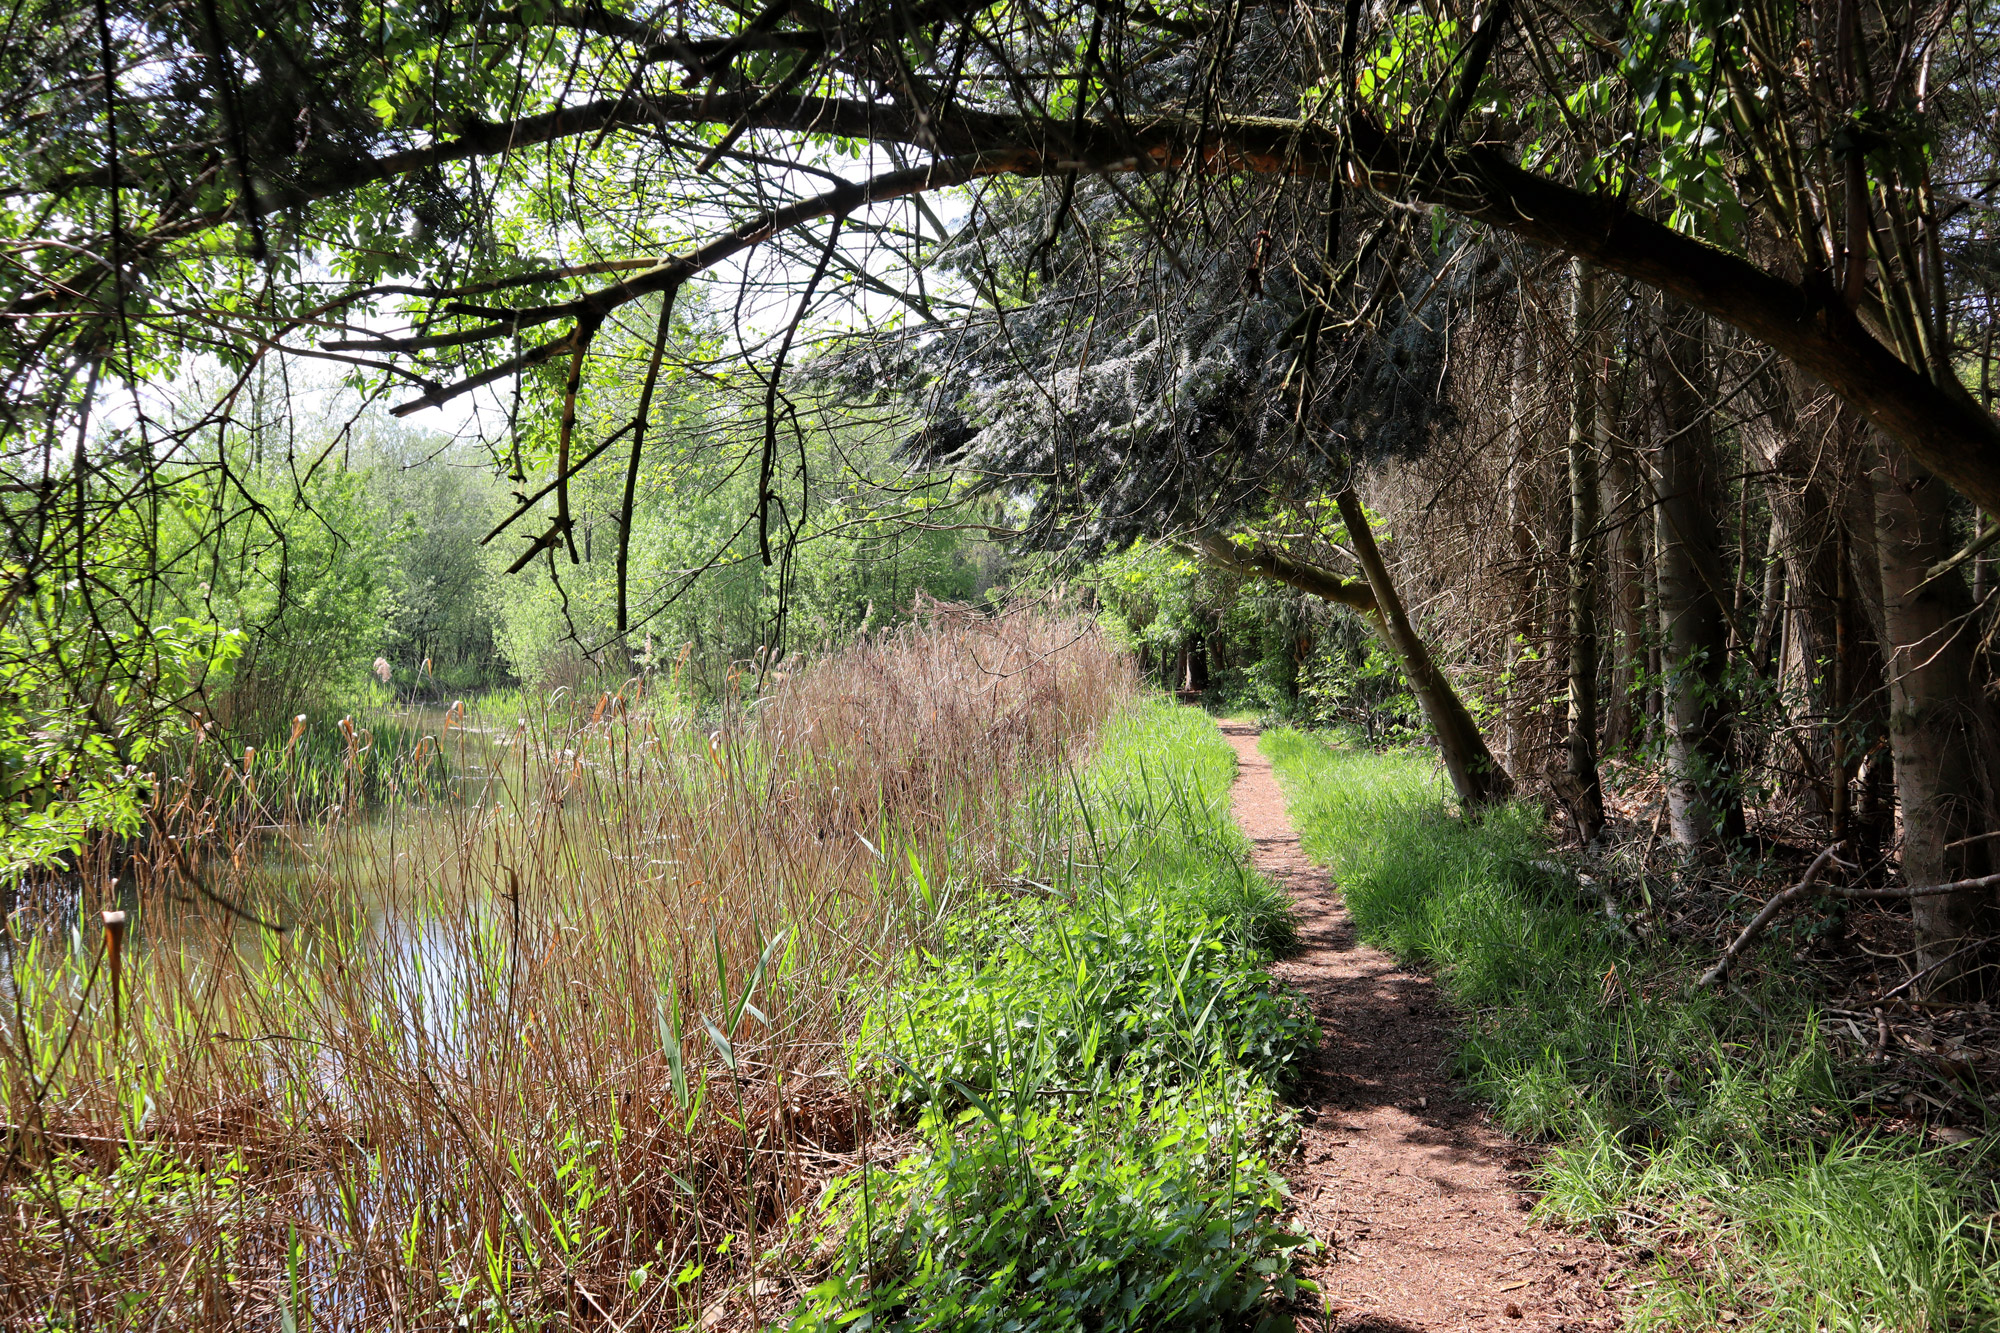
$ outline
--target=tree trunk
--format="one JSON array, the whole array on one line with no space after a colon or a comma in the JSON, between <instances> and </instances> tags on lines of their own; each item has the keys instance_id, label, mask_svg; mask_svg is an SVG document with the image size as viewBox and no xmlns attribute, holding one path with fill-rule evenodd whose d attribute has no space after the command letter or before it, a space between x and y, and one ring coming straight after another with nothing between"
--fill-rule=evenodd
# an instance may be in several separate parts
<instances>
[{"instance_id":1,"label":"tree trunk","mask_svg":"<svg viewBox=\"0 0 2000 1333\"><path fill-rule=\"evenodd\" d=\"M1350 488L1339 493L1337 501L1347 534L1375 602L1374 622L1378 632L1398 659L1431 724L1443 761L1462 806L1469 811L1499 802L1510 794L1514 785L1505 770L1494 760L1471 714L1412 626L1380 553L1359 498Z\"/></svg>"},{"instance_id":2,"label":"tree trunk","mask_svg":"<svg viewBox=\"0 0 2000 1333\"><path fill-rule=\"evenodd\" d=\"M1568 465L1571 520L1568 553L1568 686L1566 775L1580 834L1587 841L1595 838L1604 825L1602 788L1597 761L1597 703L1598 636L1597 613L1599 496L1598 467L1603 412L1600 337L1598 332L1601 276L1582 261L1572 262L1573 373Z\"/></svg>"},{"instance_id":3,"label":"tree trunk","mask_svg":"<svg viewBox=\"0 0 2000 1333\"><path fill-rule=\"evenodd\" d=\"M1902 872L1911 886L1941 883L1986 873L1989 844L1954 845L1985 830L1978 739L1983 705L1973 676L1977 645L1970 627L1971 598L1961 569L1927 580L1927 568L1953 553L1950 491L1894 444L1882 438L1880 464L1873 471L1876 552L1880 564L1891 701L1889 728L1903 828ZM1966 998L1983 989L1982 952L1973 942L1993 932L1992 894L1986 890L1915 898L1911 904L1920 993L1932 998Z\"/></svg>"},{"instance_id":4,"label":"tree trunk","mask_svg":"<svg viewBox=\"0 0 2000 1333\"><path fill-rule=\"evenodd\" d=\"M1536 362L1530 340L1529 309L1525 295L1518 305L1513 354L1508 467L1506 485L1506 518L1516 573L1518 595L1509 625L1506 649L1507 681L1504 702L1503 764L1509 773L1520 771L1527 719L1526 699L1532 695L1522 677L1528 661L1526 651L1535 633L1536 543L1530 516L1527 475L1534 462L1533 436L1527 421Z\"/></svg>"},{"instance_id":5,"label":"tree trunk","mask_svg":"<svg viewBox=\"0 0 2000 1333\"><path fill-rule=\"evenodd\" d=\"M1686 849L1705 852L1743 835L1743 814L1732 748L1732 702L1727 696L1729 620L1722 597L1725 583L1716 515L1722 498L1716 471L1708 405L1711 395L1704 316L1687 306L1668 306L1663 313L1654 377L1659 408L1653 475L1659 570L1659 616L1665 659L1668 800L1673 838Z\"/></svg>"},{"instance_id":6,"label":"tree trunk","mask_svg":"<svg viewBox=\"0 0 2000 1333\"><path fill-rule=\"evenodd\" d=\"M1425 711L1461 804L1470 810L1505 799L1513 787L1505 769L1496 764L1467 708L1410 625L1357 496L1350 490L1339 493L1338 502L1365 584L1345 579L1331 571L1280 553L1253 546L1239 546L1217 531L1204 533L1178 548L1190 556L1237 574L1280 582L1363 614L1378 637L1395 655Z\"/></svg>"},{"instance_id":7,"label":"tree trunk","mask_svg":"<svg viewBox=\"0 0 2000 1333\"><path fill-rule=\"evenodd\" d=\"M1648 509L1630 450L1616 446L1605 455L1606 495L1617 518L1615 529L1615 558L1609 563L1613 625L1609 690L1605 703L1604 751L1612 754L1630 747L1638 731L1638 714L1642 702L1637 695L1645 663L1645 565L1648 549Z\"/></svg>"},{"instance_id":8,"label":"tree trunk","mask_svg":"<svg viewBox=\"0 0 2000 1333\"><path fill-rule=\"evenodd\" d=\"M1774 507L1768 529L1765 559L1758 602L1758 612L1750 644L1752 670L1760 677L1767 677L1782 653L1783 620L1781 613L1787 594L1788 581L1783 546L1784 528Z\"/></svg>"},{"instance_id":9,"label":"tree trunk","mask_svg":"<svg viewBox=\"0 0 2000 1333\"><path fill-rule=\"evenodd\" d=\"M1842 513L1835 492L1848 472L1842 422L1820 422L1818 431L1809 431L1799 412L1793 377L1776 370L1752 380L1758 412L1743 426L1742 439L1764 476L1772 523L1773 567L1785 567L1780 597L1763 607L1758 642L1772 644L1769 669L1783 694L1803 700L1805 714L1818 722L1816 733L1784 732L1784 752L1771 758L1785 772L1783 791L1815 813L1828 814L1834 803L1836 732L1842 712L1835 702L1833 663L1837 660L1842 601ZM1872 539L1867 565L1873 570Z\"/></svg>"}]
</instances>

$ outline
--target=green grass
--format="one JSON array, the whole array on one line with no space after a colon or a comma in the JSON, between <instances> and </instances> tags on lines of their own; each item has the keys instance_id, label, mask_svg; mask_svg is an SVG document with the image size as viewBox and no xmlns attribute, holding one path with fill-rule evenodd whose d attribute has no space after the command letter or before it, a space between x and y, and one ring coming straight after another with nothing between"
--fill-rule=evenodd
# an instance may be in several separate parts
<instances>
[{"instance_id":1,"label":"green grass","mask_svg":"<svg viewBox=\"0 0 2000 1333\"><path fill-rule=\"evenodd\" d=\"M1109 725L1090 771L1071 777L1073 829L999 889L963 907L919 972L876 1001L861 1052L881 1069L889 1099L912 1119L925 1148L893 1167L846 1177L825 1200L835 1262L795 1316L795 1326L963 1330L1289 1327L1291 1299L1303 1289L1292 1260L1305 1241L1275 1224L1285 1187L1272 1162L1296 1146L1296 1125L1279 1094L1318 1031L1295 997L1276 988L1263 967L1291 930L1286 899L1248 868L1247 845L1228 813L1235 758L1204 714L1155 702Z\"/></svg>"},{"instance_id":2,"label":"green grass","mask_svg":"<svg viewBox=\"0 0 2000 1333\"><path fill-rule=\"evenodd\" d=\"M1693 982L1708 959L1671 945L1636 945L1593 909L1552 864L1540 819L1519 805L1473 821L1451 816L1428 757L1338 750L1292 730L1264 736L1308 853L1332 869L1363 937L1431 970L1468 1020L1458 1071L1512 1131L1553 1143L1541 1172L1544 1215L1655 1251L1659 1272L1627 1324L1634 1329L1711 1327L1728 1310L1741 1327L1782 1331L2000 1329L2000 1245L1995 1245L1991 1139L1947 1150L1925 1149L1918 1137L1863 1136L1851 1126L1852 1077L1824 1042L1806 990L1777 973L1747 994L1700 991Z\"/></svg>"}]
</instances>

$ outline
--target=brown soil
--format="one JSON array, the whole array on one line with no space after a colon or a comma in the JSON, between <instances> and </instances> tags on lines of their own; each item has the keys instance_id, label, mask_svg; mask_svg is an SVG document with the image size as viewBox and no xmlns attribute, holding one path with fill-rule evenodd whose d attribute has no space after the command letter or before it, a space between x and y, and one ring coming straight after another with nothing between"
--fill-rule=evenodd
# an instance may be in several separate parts
<instances>
[{"instance_id":1,"label":"brown soil","mask_svg":"<svg viewBox=\"0 0 2000 1333\"><path fill-rule=\"evenodd\" d=\"M1299 1093L1305 1124L1301 1157L1292 1170L1292 1220L1326 1246L1314 1267L1328 1317L1300 1324L1351 1333L1608 1329L1618 1324L1612 1291L1622 1279L1609 1248L1529 1222L1522 1171L1533 1165L1529 1149L1497 1130L1447 1075L1453 1025L1430 977L1402 968L1390 955L1362 943L1326 874L1305 858L1268 760L1257 752L1254 727L1223 724L1240 762L1233 798L1235 816L1253 844L1256 867L1292 894L1299 913L1301 947L1272 970L1307 997L1326 1034Z\"/></svg>"}]
</instances>

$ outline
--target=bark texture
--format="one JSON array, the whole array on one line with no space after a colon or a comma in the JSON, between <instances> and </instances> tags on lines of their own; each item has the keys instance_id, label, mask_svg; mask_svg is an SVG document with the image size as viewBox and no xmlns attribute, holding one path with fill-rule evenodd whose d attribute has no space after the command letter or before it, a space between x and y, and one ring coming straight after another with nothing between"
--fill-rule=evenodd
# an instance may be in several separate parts
<instances>
[{"instance_id":1,"label":"bark texture","mask_svg":"<svg viewBox=\"0 0 2000 1333\"><path fill-rule=\"evenodd\" d=\"M1519 595L1514 607L1506 649L1507 683L1504 704L1503 761L1508 772L1521 772L1529 690L1523 677L1528 647L1535 635L1536 545L1527 480L1534 461L1533 433L1528 423L1536 365L1526 300L1518 306L1511 366L1509 452L1505 491L1506 518Z\"/></svg>"},{"instance_id":2,"label":"bark texture","mask_svg":"<svg viewBox=\"0 0 2000 1333\"><path fill-rule=\"evenodd\" d=\"M1928 569L1953 553L1949 489L1894 444L1883 440L1880 463L1872 473L1884 616L1888 634L1889 726L1903 826L1902 869L1910 885L1948 883L1987 872L1987 844L1962 842L1986 828L1979 736L1985 731L1984 704L1974 682L1976 643L1970 628L1971 597L1961 570L1928 579ZM1932 998L1963 998L1986 988L1981 940L1994 932L1992 890L1978 889L1911 900L1920 992Z\"/></svg>"},{"instance_id":3,"label":"bark texture","mask_svg":"<svg viewBox=\"0 0 2000 1333\"><path fill-rule=\"evenodd\" d=\"M1613 446L1604 456L1605 495L1608 507L1613 558L1606 561L1612 622L1609 685L1604 704L1603 749L1613 755L1629 747L1638 734L1643 700L1638 693L1646 645L1646 586L1644 575L1652 538L1649 488L1641 486L1635 460L1629 448Z\"/></svg>"},{"instance_id":4,"label":"bark texture","mask_svg":"<svg viewBox=\"0 0 2000 1333\"><path fill-rule=\"evenodd\" d=\"M1660 322L1654 374L1658 405L1652 479L1656 516L1660 631L1665 659L1668 806L1673 839L1686 849L1705 852L1742 835L1744 823L1732 739L1733 705L1727 683L1729 620L1723 599L1725 576L1716 515L1724 501L1715 462L1709 410L1712 388L1703 315L1690 308L1669 303Z\"/></svg>"},{"instance_id":5,"label":"bark texture","mask_svg":"<svg viewBox=\"0 0 2000 1333\"><path fill-rule=\"evenodd\" d=\"M1568 460L1570 527L1567 557L1568 597L1566 777L1579 831L1586 841L1597 836L1604 824L1603 793L1597 758L1599 644L1596 606L1599 577L1599 461L1604 408L1600 322L1602 279L1593 267L1576 260L1572 265L1572 332L1574 344Z\"/></svg>"}]
</instances>

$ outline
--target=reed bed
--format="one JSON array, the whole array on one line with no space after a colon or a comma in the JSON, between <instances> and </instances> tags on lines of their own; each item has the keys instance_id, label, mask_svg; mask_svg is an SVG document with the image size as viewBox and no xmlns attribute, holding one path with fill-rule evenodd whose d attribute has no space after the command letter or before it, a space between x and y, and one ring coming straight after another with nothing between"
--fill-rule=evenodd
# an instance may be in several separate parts
<instances>
[{"instance_id":1,"label":"reed bed","mask_svg":"<svg viewBox=\"0 0 2000 1333\"><path fill-rule=\"evenodd\" d=\"M849 1063L859 1016L914 944L942 929L955 893L1001 884L1065 832L1064 769L1135 689L1130 666L1083 624L1028 611L993 618L941 609L917 624L817 661L718 724L699 725L656 683L544 702L530 717L445 713L388 772L425 775L380 817L290 807L275 824L255 792L256 757L222 769L235 795L181 796L212 830L121 861L128 882L23 907L10 918L0 1214L0 1323L95 1328L676 1327L783 1315L759 1304L818 1185L871 1152L868 1090ZM97 927L99 906L136 906L118 967ZM223 807L262 810L259 823L215 815Z\"/></svg>"}]
</instances>

